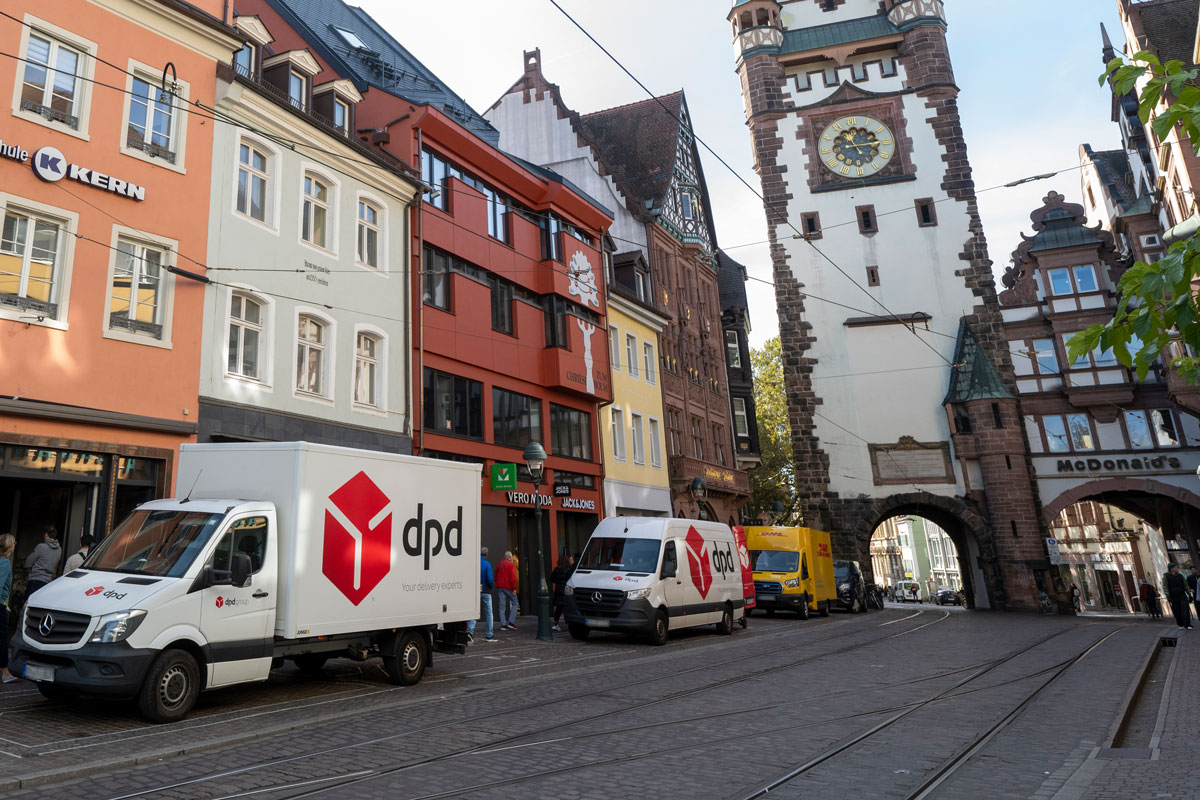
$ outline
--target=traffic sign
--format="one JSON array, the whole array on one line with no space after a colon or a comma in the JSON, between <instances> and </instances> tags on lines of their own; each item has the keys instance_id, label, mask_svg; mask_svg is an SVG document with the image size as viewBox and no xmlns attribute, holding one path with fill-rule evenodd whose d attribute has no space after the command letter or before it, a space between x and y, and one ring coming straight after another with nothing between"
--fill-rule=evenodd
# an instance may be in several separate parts
<instances>
[{"instance_id":1,"label":"traffic sign","mask_svg":"<svg viewBox=\"0 0 1200 800\"><path fill-rule=\"evenodd\" d=\"M1056 566L1062 564L1062 561L1057 540L1054 537L1045 539L1049 563Z\"/></svg>"}]
</instances>

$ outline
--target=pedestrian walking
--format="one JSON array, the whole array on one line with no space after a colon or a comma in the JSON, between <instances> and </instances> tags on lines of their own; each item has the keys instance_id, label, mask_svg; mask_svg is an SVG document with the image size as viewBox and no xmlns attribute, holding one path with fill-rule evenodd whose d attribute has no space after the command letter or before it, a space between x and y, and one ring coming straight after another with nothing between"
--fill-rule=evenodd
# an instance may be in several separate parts
<instances>
[{"instance_id":1,"label":"pedestrian walking","mask_svg":"<svg viewBox=\"0 0 1200 800\"><path fill-rule=\"evenodd\" d=\"M504 559L497 568L495 580L499 594L500 614L501 630L515 630L515 623L517 612L517 599L516 592L517 586L516 565L511 551L506 551Z\"/></svg>"},{"instance_id":2,"label":"pedestrian walking","mask_svg":"<svg viewBox=\"0 0 1200 800\"><path fill-rule=\"evenodd\" d=\"M13 571L12 566L12 559L15 548L15 537L11 534L0 535L0 673L3 683L8 683L16 679L8 672L8 624L10 613L9 606L11 595Z\"/></svg>"},{"instance_id":3,"label":"pedestrian walking","mask_svg":"<svg viewBox=\"0 0 1200 800\"><path fill-rule=\"evenodd\" d=\"M1192 630L1190 612L1188 605L1187 583L1184 576L1180 574L1178 563L1171 563L1164 577L1164 588L1179 630Z\"/></svg>"},{"instance_id":4,"label":"pedestrian walking","mask_svg":"<svg viewBox=\"0 0 1200 800\"><path fill-rule=\"evenodd\" d=\"M65 575L81 566L88 554L93 540L90 534L85 533L81 535L80 548L77 552L68 558L64 566L63 573Z\"/></svg>"},{"instance_id":5,"label":"pedestrian walking","mask_svg":"<svg viewBox=\"0 0 1200 800\"><path fill-rule=\"evenodd\" d=\"M61 549L57 540L58 534L55 525L49 525L44 531L42 542L38 544L26 559L25 566L29 571L25 594L26 601L35 592L53 580L61 557Z\"/></svg>"},{"instance_id":6,"label":"pedestrian walking","mask_svg":"<svg viewBox=\"0 0 1200 800\"><path fill-rule=\"evenodd\" d=\"M1082 612L1081 603L1081 593L1079 587L1073 583L1070 592L1072 605L1077 613Z\"/></svg>"},{"instance_id":7,"label":"pedestrian walking","mask_svg":"<svg viewBox=\"0 0 1200 800\"><path fill-rule=\"evenodd\" d=\"M1194 565L1189 568L1190 573L1186 578L1194 607L1196 612L1197 618L1200 618L1200 570Z\"/></svg>"},{"instance_id":8,"label":"pedestrian walking","mask_svg":"<svg viewBox=\"0 0 1200 800\"><path fill-rule=\"evenodd\" d=\"M1146 579L1142 579L1139 589L1139 597L1147 611L1151 619L1159 619L1162 617L1158 589Z\"/></svg>"},{"instance_id":9,"label":"pedestrian walking","mask_svg":"<svg viewBox=\"0 0 1200 800\"><path fill-rule=\"evenodd\" d=\"M513 591L516 596L516 607L513 620L515 623L515 617L520 614L519 586L520 580L519 557L513 552L512 559L514 574L514 582Z\"/></svg>"},{"instance_id":10,"label":"pedestrian walking","mask_svg":"<svg viewBox=\"0 0 1200 800\"><path fill-rule=\"evenodd\" d=\"M553 631L560 631L559 622L564 610L565 600L565 586L573 572L573 558L564 554L559 557L557 565L550 576L553 586Z\"/></svg>"},{"instance_id":11,"label":"pedestrian walking","mask_svg":"<svg viewBox=\"0 0 1200 800\"><path fill-rule=\"evenodd\" d=\"M493 629L493 620L492 591L495 587L495 581L492 568L487 559L488 547L481 547L480 574L480 594L482 615L485 621L485 642L497 642ZM473 642L477 620L471 619L468 624L468 643Z\"/></svg>"}]
</instances>

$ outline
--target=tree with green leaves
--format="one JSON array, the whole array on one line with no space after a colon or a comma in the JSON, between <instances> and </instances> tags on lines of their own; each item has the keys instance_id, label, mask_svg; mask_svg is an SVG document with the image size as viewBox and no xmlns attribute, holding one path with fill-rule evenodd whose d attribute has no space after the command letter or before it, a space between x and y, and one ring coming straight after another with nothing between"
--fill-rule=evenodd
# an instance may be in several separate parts
<instances>
[{"instance_id":1,"label":"tree with green leaves","mask_svg":"<svg viewBox=\"0 0 1200 800\"><path fill-rule=\"evenodd\" d=\"M1171 354L1170 362L1182 379L1194 385L1200 384L1200 359L1191 354L1200 353L1200 305L1196 294L1200 283L1200 236L1195 234L1172 244L1158 263L1137 262L1125 271L1117 285L1118 296L1115 316L1105 324L1093 325L1068 340L1070 362L1095 349L1111 350L1119 362L1135 370L1140 380L1145 378L1151 364L1174 342L1186 344L1190 349ZM1149 124L1157 139L1164 142L1175 127L1190 142L1194 152L1200 152L1200 89L1194 84L1200 71L1174 59L1164 64L1151 52L1141 51L1127 61L1120 57L1112 59L1100 79L1101 86L1110 80L1118 97L1137 90L1139 102L1138 114L1142 124Z\"/></svg>"},{"instance_id":2,"label":"tree with green leaves","mask_svg":"<svg viewBox=\"0 0 1200 800\"><path fill-rule=\"evenodd\" d=\"M780 338L776 336L766 342L761 349L750 349L761 460L761 465L750 471L751 496L750 511L754 517L764 513L775 519L774 504L781 501L785 509L781 522L798 523L799 515L795 489L795 471L783 370Z\"/></svg>"}]
</instances>

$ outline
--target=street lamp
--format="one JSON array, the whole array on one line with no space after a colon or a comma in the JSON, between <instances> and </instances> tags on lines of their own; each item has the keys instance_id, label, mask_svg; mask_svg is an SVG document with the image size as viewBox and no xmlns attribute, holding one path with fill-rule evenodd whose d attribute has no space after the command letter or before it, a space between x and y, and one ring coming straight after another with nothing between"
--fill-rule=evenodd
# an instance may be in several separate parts
<instances>
[{"instance_id":1,"label":"street lamp","mask_svg":"<svg viewBox=\"0 0 1200 800\"><path fill-rule=\"evenodd\" d=\"M537 542L536 555L539 573L539 581L537 595L537 614L538 618L537 639L545 641L552 641L550 626L550 592L546 577L543 549L543 539L540 486L544 472L544 466L547 455L541 444L537 442L529 442L523 453L523 460L532 477L534 488Z\"/></svg>"},{"instance_id":2,"label":"street lamp","mask_svg":"<svg viewBox=\"0 0 1200 800\"><path fill-rule=\"evenodd\" d=\"M703 503L706 496L706 483L702 477L697 476L693 478L690 484L689 489L697 503L698 511L698 519L703 520L707 518Z\"/></svg>"}]
</instances>

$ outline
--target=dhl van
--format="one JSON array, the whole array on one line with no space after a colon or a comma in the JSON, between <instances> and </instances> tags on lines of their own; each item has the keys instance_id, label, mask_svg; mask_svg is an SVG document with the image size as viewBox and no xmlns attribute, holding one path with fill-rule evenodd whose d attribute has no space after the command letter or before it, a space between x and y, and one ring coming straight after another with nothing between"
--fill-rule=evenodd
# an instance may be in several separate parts
<instances>
[{"instance_id":1,"label":"dhl van","mask_svg":"<svg viewBox=\"0 0 1200 800\"><path fill-rule=\"evenodd\" d=\"M757 606L771 614L777 610L797 611L802 619L807 619L811 611L827 617L837 597L829 533L802 527L747 527L745 531L753 570Z\"/></svg>"}]
</instances>

